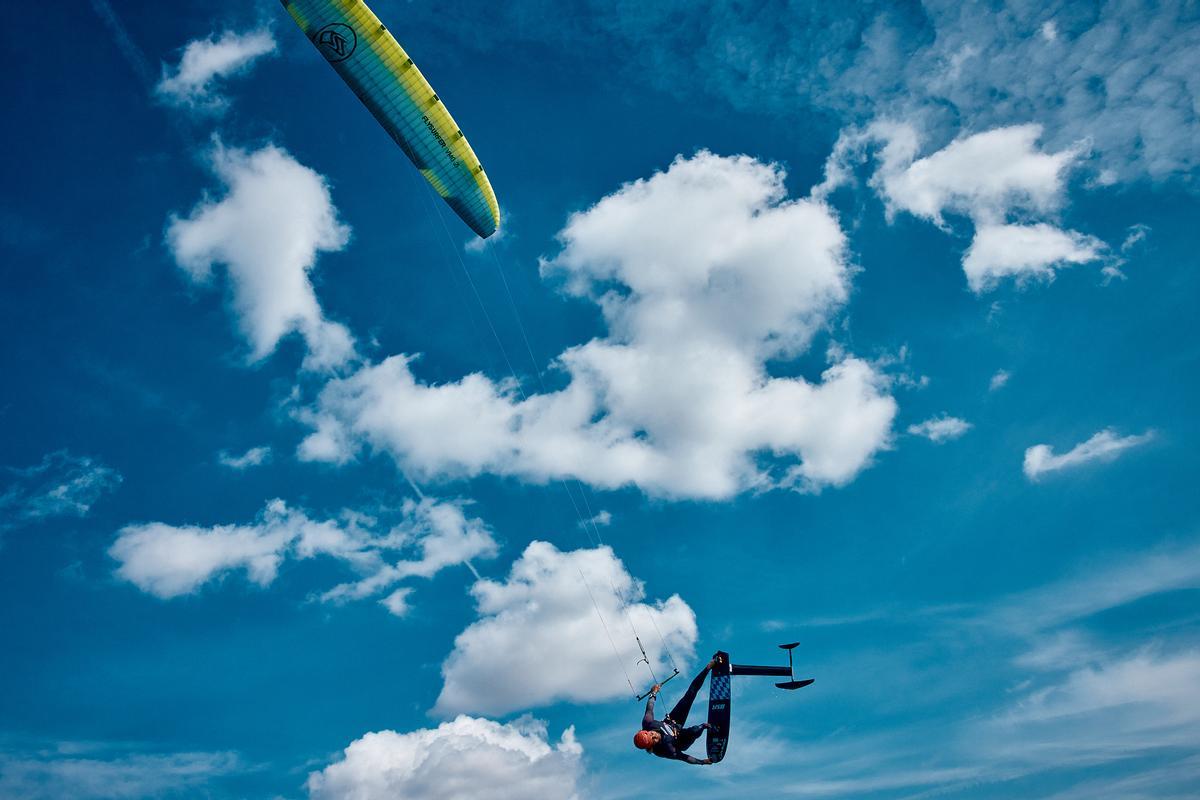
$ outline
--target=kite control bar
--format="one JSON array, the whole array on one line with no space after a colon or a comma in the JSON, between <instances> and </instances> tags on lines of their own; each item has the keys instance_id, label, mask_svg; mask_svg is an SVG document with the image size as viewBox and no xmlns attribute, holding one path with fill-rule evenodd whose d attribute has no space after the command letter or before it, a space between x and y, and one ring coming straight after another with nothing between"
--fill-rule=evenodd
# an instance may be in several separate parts
<instances>
[{"instance_id":1,"label":"kite control bar","mask_svg":"<svg viewBox=\"0 0 1200 800\"><path fill-rule=\"evenodd\" d=\"M786 667L780 666L771 666L731 664L731 673L735 675L764 676L786 677L790 680L774 684L779 688L787 690L794 690L812 684L815 679L809 679L798 681L794 678L792 651L800 642L779 645L781 649L785 649L788 653L789 663Z\"/></svg>"},{"instance_id":2,"label":"kite control bar","mask_svg":"<svg viewBox=\"0 0 1200 800\"><path fill-rule=\"evenodd\" d=\"M660 688L676 676L680 674L678 669L674 669L673 673L658 684L657 684ZM636 697L639 702L643 700L652 693L653 689L652 689Z\"/></svg>"}]
</instances>

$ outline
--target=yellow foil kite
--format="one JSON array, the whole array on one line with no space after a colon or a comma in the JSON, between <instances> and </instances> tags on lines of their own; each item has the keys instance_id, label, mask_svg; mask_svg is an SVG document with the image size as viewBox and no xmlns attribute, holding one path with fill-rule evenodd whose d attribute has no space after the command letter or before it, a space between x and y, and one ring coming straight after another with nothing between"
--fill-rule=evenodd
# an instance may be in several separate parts
<instances>
[{"instance_id":1,"label":"yellow foil kite","mask_svg":"<svg viewBox=\"0 0 1200 800\"><path fill-rule=\"evenodd\" d=\"M476 234L485 239L498 229L499 209L495 194L479 160L441 100L398 42L364 2L357 0L282 0L284 6L307 36L440 195Z\"/></svg>"}]
</instances>

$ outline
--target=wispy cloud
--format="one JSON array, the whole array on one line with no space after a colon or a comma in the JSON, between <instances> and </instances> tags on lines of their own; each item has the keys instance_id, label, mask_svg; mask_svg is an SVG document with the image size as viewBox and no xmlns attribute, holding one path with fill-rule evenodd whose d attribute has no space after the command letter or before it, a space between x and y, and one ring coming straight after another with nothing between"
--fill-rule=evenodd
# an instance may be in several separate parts
<instances>
[{"instance_id":1,"label":"wispy cloud","mask_svg":"<svg viewBox=\"0 0 1200 800\"><path fill-rule=\"evenodd\" d=\"M1016 636L1028 646L1011 662L1029 675L1025 685L1004 707L986 719L968 723L968 751L987 761L1023 773L1117 762L1141 753L1184 751L1182 758L1195 757L1194 744L1200 740L1200 698L1194 690L1200 683L1200 654L1185 637L1175 643L1156 634L1131 647L1092 640L1085 632L1090 616L1168 592L1200 588L1200 542L1193 541L1111 559L1039 588L1001 600L977 619L998 633Z\"/></svg>"},{"instance_id":2,"label":"wispy cloud","mask_svg":"<svg viewBox=\"0 0 1200 800\"><path fill-rule=\"evenodd\" d=\"M1130 227L1124 240L1121 245L1120 249L1121 253L1125 254L1130 252L1141 243L1147 239L1151 232L1151 228L1144 224L1136 224Z\"/></svg>"},{"instance_id":3,"label":"wispy cloud","mask_svg":"<svg viewBox=\"0 0 1200 800\"><path fill-rule=\"evenodd\" d=\"M989 381L989 391L994 392L1006 386L1012 376L1008 371L1001 369L992 375Z\"/></svg>"},{"instance_id":4,"label":"wispy cloud","mask_svg":"<svg viewBox=\"0 0 1200 800\"><path fill-rule=\"evenodd\" d=\"M116 490L123 478L116 470L90 457L74 455L64 449L46 455L39 464L25 468L4 468L0 474L8 476L8 481L0 497L0 511L7 519L0 523L1 527L59 517L85 517L101 496Z\"/></svg>"},{"instance_id":5,"label":"wispy cloud","mask_svg":"<svg viewBox=\"0 0 1200 800\"><path fill-rule=\"evenodd\" d=\"M270 29L260 29L244 33L229 31L191 42L185 46L179 64L173 69L164 67L163 75L156 87L157 95L173 105L205 112L218 112L228 106L228 100L218 91L223 79L246 71L258 58L275 52L276 44Z\"/></svg>"},{"instance_id":6,"label":"wispy cloud","mask_svg":"<svg viewBox=\"0 0 1200 800\"><path fill-rule=\"evenodd\" d=\"M1111 776L1081 781L1076 785L1048 796L1045 800L1094 800L1099 797L1132 798L1143 798L1157 800L1194 800L1196 786L1200 784L1200 756L1186 756L1179 758L1166 760L1162 763L1150 765L1137 773L1121 776Z\"/></svg>"},{"instance_id":7,"label":"wispy cloud","mask_svg":"<svg viewBox=\"0 0 1200 800\"><path fill-rule=\"evenodd\" d=\"M1185 588L1200 588L1200 541L1187 544L1168 545L1095 565L1053 583L1005 599L987 614L986 621L1004 631L1029 633L1048 629L1153 595Z\"/></svg>"},{"instance_id":8,"label":"wispy cloud","mask_svg":"<svg viewBox=\"0 0 1200 800\"><path fill-rule=\"evenodd\" d=\"M234 455L226 451L221 451L218 455L219 463L231 469L239 471L269 463L272 455L271 447L265 446L259 446L251 448L241 455Z\"/></svg>"},{"instance_id":9,"label":"wispy cloud","mask_svg":"<svg viewBox=\"0 0 1200 800\"><path fill-rule=\"evenodd\" d=\"M782 755L742 779L738 790L810 797L910 796L972 796L985 786L999 796L1043 796L1029 782L1018 791L1004 788L1010 782L1054 773L1054 785L1075 784L1062 798L1093 797L1082 790L1097 774L1107 776L1106 786L1161 787L1143 796L1183 797L1197 771L1200 736L1200 658L1193 625L1170 632L1133 630L1123 639L1093 631L1093 615L1168 592L1200 588L1200 540L1119 555L1083 566L1055 581L983 604L902 618L927 628L918 664L892 657L887 664L897 686L909 686L914 674L935 685L954 684L959 670L972 669L972 678L937 703L921 705L923 711L861 734L851 726L820 737L789 742ZM965 666L959 648L964 640L988 658Z\"/></svg>"},{"instance_id":10,"label":"wispy cloud","mask_svg":"<svg viewBox=\"0 0 1200 800\"><path fill-rule=\"evenodd\" d=\"M920 423L911 425L906 429L909 434L927 438L935 444L939 444L959 438L971 429L972 425L964 420L951 416L943 415L926 420Z\"/></svg>"},{"instance_id":11,"label":"wispy cloud","mask_svg":"<svg viewBox=\"0 0 1200 800\"><path fill-rule=\"evenodd\" d=\"M465 0L449 0L452 11L427 14L426 21L453 36L472 36L485 46L498 47L531 37L615 55L612 61L670 92L694 91L721 98L736 108L778 114L808 114L813 106L855 125L872 118L911 119L944 142L961 133L1040 120L1054 148L1088 139L1107 182L1146 176L1159 179L1187 174L1200 166L1200 116L1194 104L1200 72L1200 28L1187 3L1101 2L1083 12L1070 4L925 2L920 5L868 0L851 5L792 1L767 14L757 5L725 0L699 4L686 0L669 0L652 4L616 4L587 0L567 24L535 3L508 3L484 26L453 27L452 21L471 11Z\"/></svg>"},{"instance_id":12,"label":"wispy cloud","mask_svg":"<svg viewBox=\"0 0 1200 800\"><path fill-rule=\"evenodd\" d=\"M1106 462L1114 460L1127 450L1142 445L1154 438L1152 430L1140 435L1119 436L1111 429L1104 429L1061 455L1055 455L1051 446L1044 444L1033 445L1025 451L1023 466L1024 475L1031 480L1035 480L1048 473L1079 467L1092 462Z\"/></svg>"},{"instance_id":13,"label":"wispy cloud","mask_svg":"<svg viewBox=\"0 0 1200 800\"><path fill-rule=\"evenodd\" d=\"M147 89L154 84L153 72L147 58L142 50L131 38L125 25L115 12L108 0L91 0L91 5L108 31L119 51L141 82Z\"/></svg>"},{"instance_id":14,"label":"wispy cloud","mask_svg":"<svg viewBox=\"0 0 1200 800\"><path fill-rule=\"evenodd\" d=\"M288 558L304 559L322 556L337 559L361 576L353 582L339 585L321 594L322 601L336 602L375 597L409 577L427 578L448 567L495 555L496 545L489 530L479 520L467 518L458 504L426 500L404 503L398 523L383 527L377 518L347 511L339 519L317 520L277 499L270 502L256 521L248 525L178 526L159 522L128 525L120 531L108 554L119 563L116 575L158 598L168 599L190 594L229 573L242 571L253 584L264 587L274 582L281 564ZM407 610L407 592L393 593L381 602L398 616ZM413 553L417 557L389 562L396 553Z\"/></svg>"},{"instance_id":15,"label":"wispy cloud","mask_svg":"<svg viewBox=\"0 0 1200 800\"><path fill-rule=\"evenodd\" d=\"M180 796L190 792L192 796L207 795L206 784L242 769L240 759L233 753L186 752L162 754L131 753L92 746L78 748L68 742L48 751L0 753L0 796L28 800L134 800L151 797Z\"/></svg>"},{"instance_id":16,"label":"wispy cloud","mask_svg":"<svg viewBox=\"0 0 1200 800\"><path fill-rule=\"evenodd\" d=\"M601 510L589 519L581 520L579 524L582 528L595 527L605 527L611 524L613 516L608 510Z\"/></svg>"}]
</instances>

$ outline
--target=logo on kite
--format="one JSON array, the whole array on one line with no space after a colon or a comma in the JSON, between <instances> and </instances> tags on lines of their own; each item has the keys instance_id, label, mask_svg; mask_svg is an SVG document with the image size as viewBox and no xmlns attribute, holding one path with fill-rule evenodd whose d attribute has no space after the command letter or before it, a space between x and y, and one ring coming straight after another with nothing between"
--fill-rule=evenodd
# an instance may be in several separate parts
<instances>
[{"instance_id":1,"label":"logo on kite","mask_svg":"<svg viewBox=\"0 0 1200 800\"><path fill-rule=\"evenodd\" d=\"M319 30L313 38L314 43L329 62L336 63L349 58L354 52L357 46L357 36L351 27L342 23L330 23Z\"/></svg>"}]
</instances>

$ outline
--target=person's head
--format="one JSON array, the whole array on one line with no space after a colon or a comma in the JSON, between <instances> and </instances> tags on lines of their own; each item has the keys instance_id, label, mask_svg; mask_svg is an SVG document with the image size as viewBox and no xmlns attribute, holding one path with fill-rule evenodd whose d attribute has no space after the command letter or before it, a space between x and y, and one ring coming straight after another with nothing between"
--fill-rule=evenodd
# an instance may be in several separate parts
<instances>
[{"instance_id":1,"label":"person's head","mask_svg":"<svg viewBox=\"0 0 1200 800\"><path fill-rule=\"evenodd\" d=\"M637 748L648 751L652 749L661 740L661 734L655 731L641 730L634 735L634 744Z\"/></svg>"}]
</instances>

